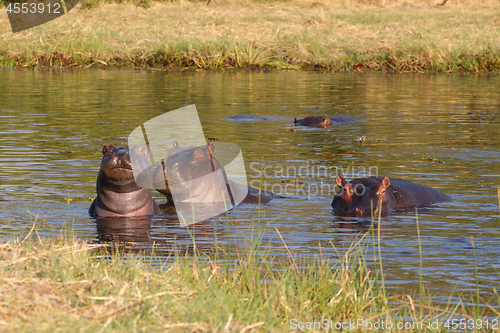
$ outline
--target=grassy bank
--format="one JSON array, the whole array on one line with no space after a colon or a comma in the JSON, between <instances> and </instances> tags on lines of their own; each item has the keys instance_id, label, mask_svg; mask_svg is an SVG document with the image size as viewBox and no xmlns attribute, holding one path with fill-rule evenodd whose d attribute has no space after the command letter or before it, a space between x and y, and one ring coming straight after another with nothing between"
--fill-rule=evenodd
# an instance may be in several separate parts
<instances>
[{"instance_id":1,"label":"grassy bank","mask_svg":"<svg viewBox=\"0 0 500 333\"><path fill-rule=\"evenodd\" d=\"M0 10L0 67L73 67L82 68L133 67L167 69L193 68L200 69L218 69L240 67L269 67L367 71L426 72L497 72L500 67L500 39L499 0L488 0L478 3L450 1L444 6L435 7L432 1L334 1L293 0L282 2L224 2L217 0L208 5L203 2L153 2L143 5L141 1L112 4L87 1L57 20L13 35L5 10Z\"/></svg>"},{"instance_id":2,"label":"grassy bank","mask_svg":"<svg viewBox=\"0 0 500 333\"><path fill-rule=\"evenodd\" d=\"M344 327L344 331L373 331L369 325L391 325L391 332L430 331L441 331L443 323L428 327L438 319L444 322L450 318L475 320L475 328L468 331L487 331L484 326L480 328L476 320L500 316L498 311L472 295L468 307L454 299L454 304L440 304L425 294L425 287L421 286L420 295L388 295L385 291L382 272L384 264L379 260L377 272L369 271L365 261L370 250L379 259L377 247L354 245L335 263L327 263L321 258L313 262L300 262L291 256L290 261L278 266L272 263L274 259L250 250L230 264L225 260L222 247L219 260L216 252L210 256L198 254L193 257L177 257L162 265L153 255L145 260L127 253L124 248L105 248L64 237L43 241L36 236L0 244L0 326L3 332L142 332L146 331L201 332L276 332L297 331L298 323L316 322L331 327L338 323L359 323L359 328ZM325 331L317 325L310 330L305 327L302 331ZM495 293L491 301L498 302L499 296Z\"/></svg>"}]
</instances>

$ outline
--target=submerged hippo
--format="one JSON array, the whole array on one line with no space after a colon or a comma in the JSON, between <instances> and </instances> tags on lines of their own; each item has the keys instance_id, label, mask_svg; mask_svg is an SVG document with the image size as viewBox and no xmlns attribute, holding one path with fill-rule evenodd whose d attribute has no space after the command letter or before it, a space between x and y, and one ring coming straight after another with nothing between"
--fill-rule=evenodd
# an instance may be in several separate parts
<instances>
[{"instance_id":1,"label":"submerged hippo","mask_svg":"<svg viewBox=\"0 0 500 333\"><path fill-rule=\"evenodd\" d=\"M224 169L216 158L212 155L215 150L214 143L209 143L206 148L192 147L182 149L176 141L173 148L169 151L166 163L162 162L157 168L154 175L154 185L158 191L166 196L168 201L173 201L173 196L175 196L176 202L183 201L210 204L216 203L227 204L236 202L249 203L267 203L276 197L274 194L267 192L255 189L238 184L228 179Z\"/></svg>"},{"instance_id":2,"label":"submerged hippo","mask_svg":"<svg viewBox=\"0 0 500 333\"><path fill-rule=\"evenodd\" d=\"M335 125L343 125L352 123L362 121L362 120L347 116L324 117L320 116L310 116L300 119L295 118L293 123L297 126L306 126L322 128L328 128Z\"/></svg>"},{"instance_id":3,"label":"submerged hippo","mask_svg":"<svg viewBox=\"0 0 500 333\"><path fill-rule=\"evenodd\" d=\"M97 180L97 197L92 203L89 209L89 214L95 217L125 217L142 216L158 214L160 211L157 205L152 198L150 189L142 188L137 185L135 180L128 148L118 148L112 145L102 147L103 157ZM138 162L148 166L147 156L150 151L149 147L144 148L137 146L131 149ZM143 177L147 177L147 172L145 172Z\"/></svg>"},{"instance_id":4,"label":"submerged hippo","mask_svg":"<svg viewBox=\"0 0 500 333\"><path fill-rule=\"evenodd\" d=\"M247 114L240 114L236 115L230 116L224 119L226 120L235 121L250 122L267 120L270 118L269 117L257 115Z\"/></svg>"},{"instance_id":5,"label":"submerged hippo","mask_svg":"<svg viewBox=\"0 0 500 333\"><path fill-rule=\"evenodd\" d=\"M338 175L335 180L341 190L336 194L331 205L336 215L341 216L371 216L372 206L375 215L379 215L379 205L382 204L381 215L386 215L393 211L401 211L432 203L454 201L451 197L441 191L414 183L410 181L398 179L390 179L386 177L380 177L358 178L351 181L347 182L342 175Z\"/></svg>"}]
</instances>

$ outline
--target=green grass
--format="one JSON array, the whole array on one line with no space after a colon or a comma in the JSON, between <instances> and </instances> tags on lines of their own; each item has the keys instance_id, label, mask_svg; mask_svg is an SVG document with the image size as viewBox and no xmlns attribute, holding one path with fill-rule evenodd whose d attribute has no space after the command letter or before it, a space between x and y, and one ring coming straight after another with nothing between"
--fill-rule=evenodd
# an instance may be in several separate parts
<instances>
[{"instance_id":1,"label":"green grass","mask_svg":"<svg viewBox=\"0 0 500 333\"><path fill-rule=\"evenodd\" d=\"M399 0L389 3L383 1L319 2L300 0L284 2L228 2L216 1L208 6L203 2L153 2L146 0L108 4L89 0L64 16L41 26L15 34L11 33L6 14L0 17L0 67L33 68L86 68L137 67L163 70L176 69L224 69L248 67L272 67L337 71L428 72L498 72L500 65L500 22L496 14L500 8L498 0L484 0L480 3L454 2L441 7L429 6L431 1L421 0L408 3Z\"/></svg>"},{"instance_id":2,"label":"green grass","mask_svg":"<svg viewBox=\"0 0 500 333\"><path fill-rule=\"evenodd\" d=\"M328 262L321 256L316 260L301 260L289 252L289 261L280 263L266 253L264 244L257 239L249 240L248 248L229 261L226 247L215 240L213 252L209 253L175 251L169 259L156 258L153 250L151 255L141 255L133 250L134 246L113 244L90 244L67 235L68 226L50 240L43 240L37 235L36 219L28 235L0 245L0 324L3 332L65 332L72 331L109 332L122 331L139 332L164 330L177 332L275 332L298 331L291 329L300 322L335 323L361 320L372 323L391 323L395 331L440 331L442 326L407 329L397 329L398 321L433 323L438 319L443 322L450 318L483 319L487 316L496 317L500 315L496 309L474 295L464 299L475 306L466 306L460 302L451 302L452 296L463 297L468 295L451 295L448 303L438 303L421 288L419 294L392 295L386 292L383 276L383 262L380 250L380 227L373 228L348 249L339 255L337 262ZM374 257L376 271L370 271L367 261ZM493 302L498 304L500 297L494 290ZM360 329L344 331L371 331L364 326ZM373 247L365 241L371 236ZM317 327L313 331L322 331Z\"/></svg>"}]
</instances>

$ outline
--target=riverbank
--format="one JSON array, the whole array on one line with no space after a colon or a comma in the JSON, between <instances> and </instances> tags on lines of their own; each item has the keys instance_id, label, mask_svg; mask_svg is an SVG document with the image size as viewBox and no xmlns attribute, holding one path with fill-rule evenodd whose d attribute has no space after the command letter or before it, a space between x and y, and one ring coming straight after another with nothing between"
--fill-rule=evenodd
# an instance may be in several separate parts
<instances>
[{"instance_id":1,"label":"riverbank","mask_svg":"<svg viewBox=\"0 0 500 333\"><path fill-rule=\"evenodd\" d=\"M450 3L443 6L428 6L421 2L418 6L402 6L365 5L353 2L341 7L333 3L301 0L295 1L264 3L231 3L216 1L208 5L199 2L149 3L147 8L130 3L116 4L102 4L83 10L81 4L67 14L46 24L16 34L12 33L5 9L0 9L0 67L15 68L97 68L134 67L164 70L179 69L223 69L249 67L269 67L339 71L424 72L498 72L500 68L500 21L497 14L500 7L498 1L459 5Z\"/></svg>"},{"instance_id":2,"label":"riverbank","mask_svg":"<svg viewBox=\"0 0 500 333\"><path fill-rule=\"evenodd\" d=\"M188 252L174 252L169 260L150 254L140 255L141 244L90 244L62 234L42 241L33 227L28 235L0 245L0 324L3 332L76 332L129 332L165 330L171 332L250 332L323 331L327 329L358 332L381 331L382 326L392 332L417 332L440 331L466 321L472 331L487 331L486 324L493 325L492 318L500 316L495 305L489 305L475 294L464 300L461 295L451 295L448 302L440 303L426 293L423 283L418 294L388 295L385 290L383 275L383 265L377 243L379 229L369 233L340 255L337 262L327 262L320 254L316 261L303 262L290 253L288 262L280 263L264 252L261 244L251 242L248 249L230 260L226 257L223 244L218 244L210 254L197 252L192 246ZM495 289L487 302L498 304L500 298ZM375 259L377 270L369 271L366 262ZM363 238L373 240L373 245L359 245Z\"/></svg>"}]
</instances>

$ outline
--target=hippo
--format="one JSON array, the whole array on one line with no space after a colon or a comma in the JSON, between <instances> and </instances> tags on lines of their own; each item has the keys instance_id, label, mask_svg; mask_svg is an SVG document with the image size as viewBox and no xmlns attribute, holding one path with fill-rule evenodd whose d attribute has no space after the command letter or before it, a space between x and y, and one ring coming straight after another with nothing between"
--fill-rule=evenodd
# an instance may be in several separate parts
<instances>
[{"instance_id":1,"label":"hippo","mask_svg":"<svg viewBox=\"0 0 500 333\"><path fill-rule=\"evenodd\" d=\"M150 189L139 187L136 183L132 166L129 149L124 147L118 148L113 145L103 147L102 151L103 155L96 185L97 197L92 203L88 211L91 216L96 217L131 217L152 215L160 213L159 207L152 198ZM137 177L147 177L149 172L147 157L150 152L149 146L143 147L135 146L131 152L142 165L144 166L140 169L148 171L141 174Z\"/></svg>"},{"instance_id":2,"label":"hippo","mask_svg":"<svg viewBox=\"0 0 500 333\"><path fill-rule=\"evenodd\" d=\"M213 155L215 147L211 141L206 148L192 147L180 147L179 143L175 142L173 147L168 153L166 163L162 161L155 171L154 176L154 185L158 192L164 194L169 202L173 202L173 195L172 191L175 191L176 202L183 201L193 201L201 203L212 204L218 202L235 203L235 201L243 203L267 203L277 196L271 193L244 186L236 183L228 179L224 169L219 162Z\"/></svg>"},{"instance_id":3,"label":"hippo","mask_svg":"<svg viewBox=\"0 0 500 333\"><path fill-rule=\"evenodd\" d=\"M297 126L306 126L322 128L328 128L331 126L331 122L330 118L327 117L325 118L321 116L309 116L302 119L299 119L295 118L293 123Z\"/></svg>"},{"instance_id":4,"label":"hippo","mask_svg":"<svg viewBox=\"0 0 500 333\"><path fill-rule=\"evenodd\" d=\"M347 116L324 117L320 116L309 116L301 119L294 118L294 124L297 126L306 126L322 128L328 128L335 125L344 125L356 122L364 121L362 120Z\"/></svg>"},{"instance_id":5,"label":"hippo","mask_svg":"<svg viewBox=\"0 0 500 333\"><path fill-rule=\"evenodd\" d=\"M335 195L331 205L334 211L337 216L371 216L371 211L373 206L374 215L387 215L394 211L402 211L434 203L453 201L451 197L444 193L438 190L417 184L407 180L397 179L390 179L387 177L380 177L374 176L367 178L358 178L351 181L347 182L342 175L338 175L335 180L336 184L340 187L340 191ZM379 206L381 202L381 210L379 213Z\"/></svg>"}]
</instances>

